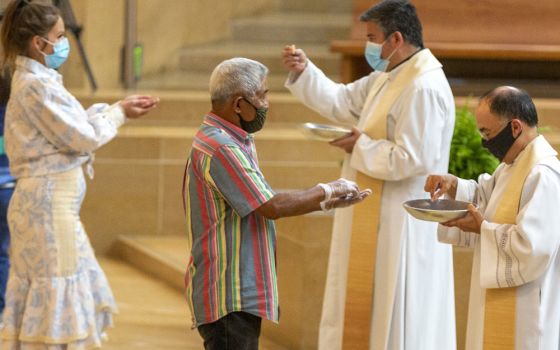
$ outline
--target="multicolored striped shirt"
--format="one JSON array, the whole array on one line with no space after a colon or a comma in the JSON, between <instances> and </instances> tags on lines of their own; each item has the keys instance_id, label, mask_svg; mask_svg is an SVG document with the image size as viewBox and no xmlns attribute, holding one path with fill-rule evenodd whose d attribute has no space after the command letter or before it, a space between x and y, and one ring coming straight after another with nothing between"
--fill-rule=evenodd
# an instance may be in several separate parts
<instances>
[{"instance_id":1,"label":"multicolored striped shirt","mask_svg":"<svg viewBox=\"0 0 560 350\"><path fill-rule=\"evenodd\" d=\"M276 238L274 222L258 214L255 210L275 195L259 169L253 137L237 126L213 114L208 114L195 137L186 167L185 188L184 193L191 258L187 267L185 278L187 299L193 315L194 326L213 322L232 312L241 311L256 315L278 323L279 314L276 269Z\"/></svg>"}]
</instances>

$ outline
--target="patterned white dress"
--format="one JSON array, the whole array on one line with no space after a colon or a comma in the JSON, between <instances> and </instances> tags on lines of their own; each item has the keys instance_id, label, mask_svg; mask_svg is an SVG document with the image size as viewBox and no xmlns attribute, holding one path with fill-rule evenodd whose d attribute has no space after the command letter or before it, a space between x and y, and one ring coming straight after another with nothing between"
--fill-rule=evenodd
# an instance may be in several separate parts
<instances>
[{"instance_id":1,"label":"patterned white dress","mask_svg":"<svg viewBox=\"0 0 560 350\"><path fill-rule=\"evenodd\" d=\"M5 131L6 150L11 163L11 172L18 180L9 208L8 217L11 234L11 267L6 296L6 304L0 328L0 348L14 350L39 350L88 349L100 347L106 328L112 326L112 316L117 310L113 296L105 276L98 264L79 217L79 212L86 190L82 164L87 162L90 170L93 151L113 138L125 119L122 109L117 106L95 105L86 112L79 103L62 85L62 77L56 72L31 59L19 56L16 62L17 67L12 82L12 91L6 112Z\"/></svg>"}]
</instances>

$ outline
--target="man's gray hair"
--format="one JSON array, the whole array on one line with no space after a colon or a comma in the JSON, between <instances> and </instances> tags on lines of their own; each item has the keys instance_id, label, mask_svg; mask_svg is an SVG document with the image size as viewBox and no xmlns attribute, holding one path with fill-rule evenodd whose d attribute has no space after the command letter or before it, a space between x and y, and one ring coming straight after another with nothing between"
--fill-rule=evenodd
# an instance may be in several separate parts
<instances>
[{"instance_id":1,"label":"man's gray hair","mask_svg":"<svg viewBox=\"0 0 560 350\"><path fill-rule=\"evenodd\" d=\"M268 67L259 62L245 58L237 57L221 62L214 70L211 75L209 87L212 103L222 103L232 96L238 94L250 98L255 96L256 92L262 88L263 81L268 73Z\"/></svg>"}]
</instances>

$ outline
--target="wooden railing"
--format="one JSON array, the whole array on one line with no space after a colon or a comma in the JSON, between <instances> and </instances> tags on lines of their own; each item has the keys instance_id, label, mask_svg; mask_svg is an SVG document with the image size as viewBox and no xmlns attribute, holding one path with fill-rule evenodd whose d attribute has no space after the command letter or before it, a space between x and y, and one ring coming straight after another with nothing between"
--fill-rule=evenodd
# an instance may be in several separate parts
<instances>
[{"instance_id":1,"label":"wooden railing","mask_svg":"<svg viewBox=\"0 0 560 350\"><path fill-rule=\"evenodd\" d=\"M497 1L451 0L442 1L424 0L413 0L423 25L425 45L443 62L450 61L468 61L470 65L491 62L497 65L523 63L529 63L522 67L525 78L546 76L553 79L559 79L558 66L560 62L560 37L557 30L560 19L560 0L511 0L506 3ZM331 43L332 51L342 53L343 57L341 78L345 83L354 80L371 71L365 62L363 55L366 35L364 23L359 22L359 15L377 2L369 0L353 0L353 20L351 36L348 40L338 40ZM552 64L549 72L543 73L543 65ZM531 72L532 63L536 63L535 73ZM492 75L492 70L485 64L485 69Z\"/></svg>"}]
</instances>

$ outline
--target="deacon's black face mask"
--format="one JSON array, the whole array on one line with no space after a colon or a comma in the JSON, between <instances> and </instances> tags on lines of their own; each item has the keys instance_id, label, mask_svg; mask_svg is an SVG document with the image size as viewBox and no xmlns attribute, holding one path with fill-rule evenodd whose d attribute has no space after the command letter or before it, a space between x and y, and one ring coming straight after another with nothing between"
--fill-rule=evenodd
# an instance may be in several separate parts
<instances>
[{"instance_id":1,"label":"deacon's black face mask","mask_svg":"<svg viewBox=\"0 0 560 350\"><path fill-rule=\"evenodd\" d=\"M512 122L510 120L507 125L494 137L488 140L482 140L482 145L490 151L501 162L517 138L513 136L513 132L511 126Z\"/></svg>"}]
</instances>

